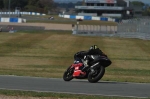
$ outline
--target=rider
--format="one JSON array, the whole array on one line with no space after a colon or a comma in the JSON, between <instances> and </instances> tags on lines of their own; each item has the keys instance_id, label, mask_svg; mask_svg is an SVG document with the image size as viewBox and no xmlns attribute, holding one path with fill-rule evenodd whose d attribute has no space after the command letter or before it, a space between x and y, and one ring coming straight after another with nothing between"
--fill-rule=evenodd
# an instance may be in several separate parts
<instances>
[{"instance_id":1,"label":"rider","mask_svg":"<svg viewBox=\"0 0 150 99\"><path fill-rule=\"evenodd\" d=\"M103 55L107 56L96 46L98 45L93 45L93 47L92 45L88 51L82 51L78 52L74 55L74 59L75 61L74 62L75 64L82 63L84 64L81 69L83 71L89 66L88 63L88 55ZM83 60L85 61L82 61Z\"/></svg>"}]
</instances>

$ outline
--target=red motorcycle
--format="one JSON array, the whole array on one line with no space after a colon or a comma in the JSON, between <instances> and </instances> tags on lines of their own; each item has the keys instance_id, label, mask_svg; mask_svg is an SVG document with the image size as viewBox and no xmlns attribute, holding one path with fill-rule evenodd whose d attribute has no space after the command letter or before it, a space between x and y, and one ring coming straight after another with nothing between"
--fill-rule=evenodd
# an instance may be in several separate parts
<instances>
[{"instance_id":1,"label":"red motorcycle","mask_svg":"<svg viewBox=\"0 0 150 99\"><path fill-rule=\"evenodd\" d=\"M86 68L83 72L83 70L81 71L82 66L83 68L83 63L79 63L73 64L67 68L68 69L64 72L63 77L64 81L70 81L74 78L79 79L88 79L89 82L94 83L98 82L103 76L105 73L105 68L111 65L112 62L111 61L107 56L108 55L89 55L89 59L88 64L90 66L86 67Z\"/></svg>"}]
</instances>

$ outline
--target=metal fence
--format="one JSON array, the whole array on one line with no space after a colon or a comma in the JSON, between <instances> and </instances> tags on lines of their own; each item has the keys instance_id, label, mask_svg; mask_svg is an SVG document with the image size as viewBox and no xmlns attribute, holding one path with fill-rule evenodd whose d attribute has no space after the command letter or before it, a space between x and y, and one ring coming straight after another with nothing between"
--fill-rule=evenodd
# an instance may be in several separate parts
<instances>
[{"instance_id":1,"label":"metal fence","mask_svg":"<svg viewBox=\"0 0 150 99\"><path fill-rule=\"evenodd\" d=\"M150 40L150 18L144 18L146 19L141 18L137 18L137 19L126 20L122 20L119 24L118 22L117 31L116 35L121 37L132 38L137 38Z\"/></svg>"},{"instance_id":2,"label":"metal fence","mask_svg":"<svg viewBox=\"0 0 150 99\"><path fill-rule=\"evenodd\" d=\"M99 35L106 34L104 35L108 34L112 34L116 32L117 30L117 26L111 26L97 25L77 25L79 24L75 25L75 27L73 29L73 34L77 34L92 35Z\"/></svg>"},{"instance_id":3,"label":"metal fence","mask_svg":"<svg viewBox=\"0 0 150 99\"><path fill-rule=\"evenodd\" d=\"M95 25L82 25L76 24L73 28L73 34L85 35L98 36L112 36L116 37L133 38L138 38L143 39L150 40L150 18L141 19L139 18L137 19L123 20L118 23L117 26L111 26Z\"/></svg>"}]
</instances>

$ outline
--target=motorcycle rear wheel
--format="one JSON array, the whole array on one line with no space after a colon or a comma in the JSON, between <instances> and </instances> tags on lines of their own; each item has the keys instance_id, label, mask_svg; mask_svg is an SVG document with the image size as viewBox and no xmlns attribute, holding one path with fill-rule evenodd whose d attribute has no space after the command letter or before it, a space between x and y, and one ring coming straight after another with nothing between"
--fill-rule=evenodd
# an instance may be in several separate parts
<instances>
[{"instance_id":1,"label":"motorcycle rear wheel","mask_svg":"<svg viewBox=\"0 0 150 99\"><path fill-rule=\"evenodd\" d=\"M95 83L99 81L103 76L105 72L105 67L101 66L100 67L100 68L95 70L95 72L94 73L90 72L88 76L88 81L91 83Z\"/></svg>"},{"instance_id":2,"label":"motorcycle rear wheel","mask_svg":"<svg viewBox=\"0 0 150 99\"><path fill-rule=\"evenodd\" d=\"M63 76L63 80L65 81L69 81L73 79L73 75L74 69L69 67L64 73Z\"/></svg>"}]
</instances>

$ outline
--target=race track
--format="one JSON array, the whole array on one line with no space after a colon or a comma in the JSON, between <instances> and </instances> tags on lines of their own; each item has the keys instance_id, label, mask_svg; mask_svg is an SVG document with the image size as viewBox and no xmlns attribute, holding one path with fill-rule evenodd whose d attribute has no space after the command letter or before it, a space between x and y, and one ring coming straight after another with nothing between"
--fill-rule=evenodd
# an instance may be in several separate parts
<instances>
[{"instance_id":1,"label":"race track","mask_svg":"<svg viewBox=\"0 0 150 99\"><path fill-rule=\"evenodd\" d=\"M81 94L98 95L107 96L111 96L130 97L136 97L145 98L150 97L150 84L140 83L129 83L113 82L109 82L101 81L97 83L90 83L86 80L79 80L75 79L69 82L66 82L62 80L64 79L48 78L31 77L13 76L0 76L0 89L17 90L31 91L44 92L49 92L62 93Z\"/></svg>"}]
</instances>

